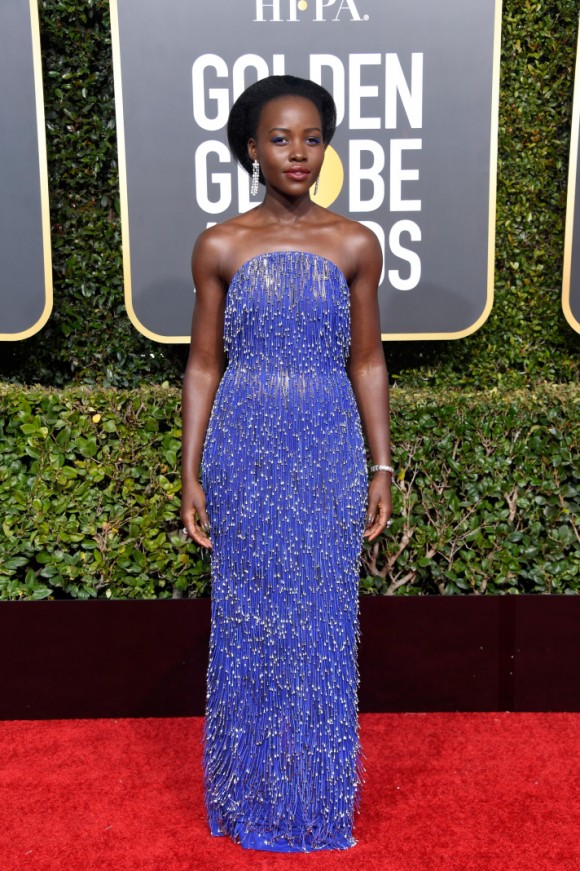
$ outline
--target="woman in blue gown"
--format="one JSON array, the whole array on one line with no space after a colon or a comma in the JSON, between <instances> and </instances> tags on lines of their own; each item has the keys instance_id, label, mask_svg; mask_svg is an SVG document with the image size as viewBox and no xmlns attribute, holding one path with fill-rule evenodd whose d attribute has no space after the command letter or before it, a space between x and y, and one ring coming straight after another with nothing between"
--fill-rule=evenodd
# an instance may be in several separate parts
<instances>
[{"instance_id":1,"label":"woman in blue gown","mask_svg":"<svg viewBox=\"0 0 580 871\"><path fill-rule=\"evenodd\" d=\"M358 580L363 539L373 540L385 527L391 512L388 380L380 336L377 291L382 265L380 245L371 230L315 204L308 193L317 180L336 122L335 105L327 91L309 80L275 75L250 86L232 106L227 133L234 156L266 190L261 206L203 232L194 246L192 265L196 294L190 352L183 387L183 523L191 539L212 550L211 630L203 745L204 794L210 833L229 837L244 848L288 852L345 849L357 844L352 832L365 772L357 718ZM374 465L369 485L363 430Z\"/></svg>"}]
</instances>

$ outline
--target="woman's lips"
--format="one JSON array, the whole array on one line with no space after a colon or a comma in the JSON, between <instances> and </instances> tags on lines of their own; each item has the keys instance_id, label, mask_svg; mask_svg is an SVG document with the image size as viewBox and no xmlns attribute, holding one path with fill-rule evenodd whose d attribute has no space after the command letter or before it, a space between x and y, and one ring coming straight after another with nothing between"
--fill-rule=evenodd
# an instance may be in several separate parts
<instances>
[{"instance_id":1,"label":"woman's lips","mask_svg":"<svg viewBox=\"0 0 580 871\"><path fill-rule=\"evenodd\" d=\"M285 174L289 175L298 179L302 179L310 175L310 170L304 169L293 168L285 171Z\"/></svg>"}]
</instances>

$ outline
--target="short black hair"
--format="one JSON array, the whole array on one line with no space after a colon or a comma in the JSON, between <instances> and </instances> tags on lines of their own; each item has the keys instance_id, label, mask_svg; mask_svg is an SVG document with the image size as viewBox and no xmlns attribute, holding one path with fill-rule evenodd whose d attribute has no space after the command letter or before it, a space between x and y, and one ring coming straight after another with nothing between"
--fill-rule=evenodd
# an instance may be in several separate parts
<instances>
[{"instance_id":1,"label":"short black hair","mask_svg":"<svg viewBox=\"0 0 580 871\"><path fill-rule=\"evenodd\" d=\"M318 109L321 119L323 140L326 146L331 140L336 128L336 107L333 97L324 87L310 80L290 75L272 75L257 81L244 90L232 106L227 123L227 135L230 148L237 161L251 174L252 170L252 162L248 153L248 140L255 137L262 109L269 101L288 96L298 96L310 100ZM265 182L260 171L260 182Z\"/></svg>"}]
</instances>

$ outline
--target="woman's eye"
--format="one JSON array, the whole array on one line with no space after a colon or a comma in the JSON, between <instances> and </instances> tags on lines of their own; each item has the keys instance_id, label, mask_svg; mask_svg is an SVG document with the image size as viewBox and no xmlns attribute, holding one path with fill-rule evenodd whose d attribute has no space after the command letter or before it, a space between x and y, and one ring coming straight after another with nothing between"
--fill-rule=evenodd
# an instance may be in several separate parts
<instances>
[{"instance_id":1,"label":"woman's eye","mask_svg":"<svg viewBox=\"0 0 580 871\"><path fill-rule=\"evenodd\" d=\"M319 137L310 137L307 139L307 143L316 145L320 144L321 140Z\"/></svg>"},{"instance_id":2,"label":"woman's eye","mask_svg":"<svg viewBox=\"0 0 580 871\"><path fill-rule=\"evenodd\" d=\"M277 136L272 138L272 142L275 144L282 144L286 142L286 138L281 136Z\"/></svg>"}]
</instances>

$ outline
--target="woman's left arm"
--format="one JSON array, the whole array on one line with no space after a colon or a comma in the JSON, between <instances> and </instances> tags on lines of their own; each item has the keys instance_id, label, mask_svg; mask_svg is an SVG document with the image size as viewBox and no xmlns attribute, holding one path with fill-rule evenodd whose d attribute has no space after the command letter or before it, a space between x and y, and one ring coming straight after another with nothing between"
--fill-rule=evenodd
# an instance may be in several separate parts
<instances>
[{"instance_id":1,"label":"woman's left arm","mask_svg":"<svg viewBox=\"0 0 580 871\"><path fill-rule=\"evenodd\" d=\"M357 240L357 268L350 282L351 346L347 369L359 410L373 465L391 465L390 440L390 419L388 374L381 339L378 288L382 266L382 254L378 240L372 231L361 227L362 234ZM376 538L385 528L392 511L391 487L392 473L387 471L378 471L373 473L370 484L366 526L364 536L370 541Z\"/></svg>"}]
</instances>

